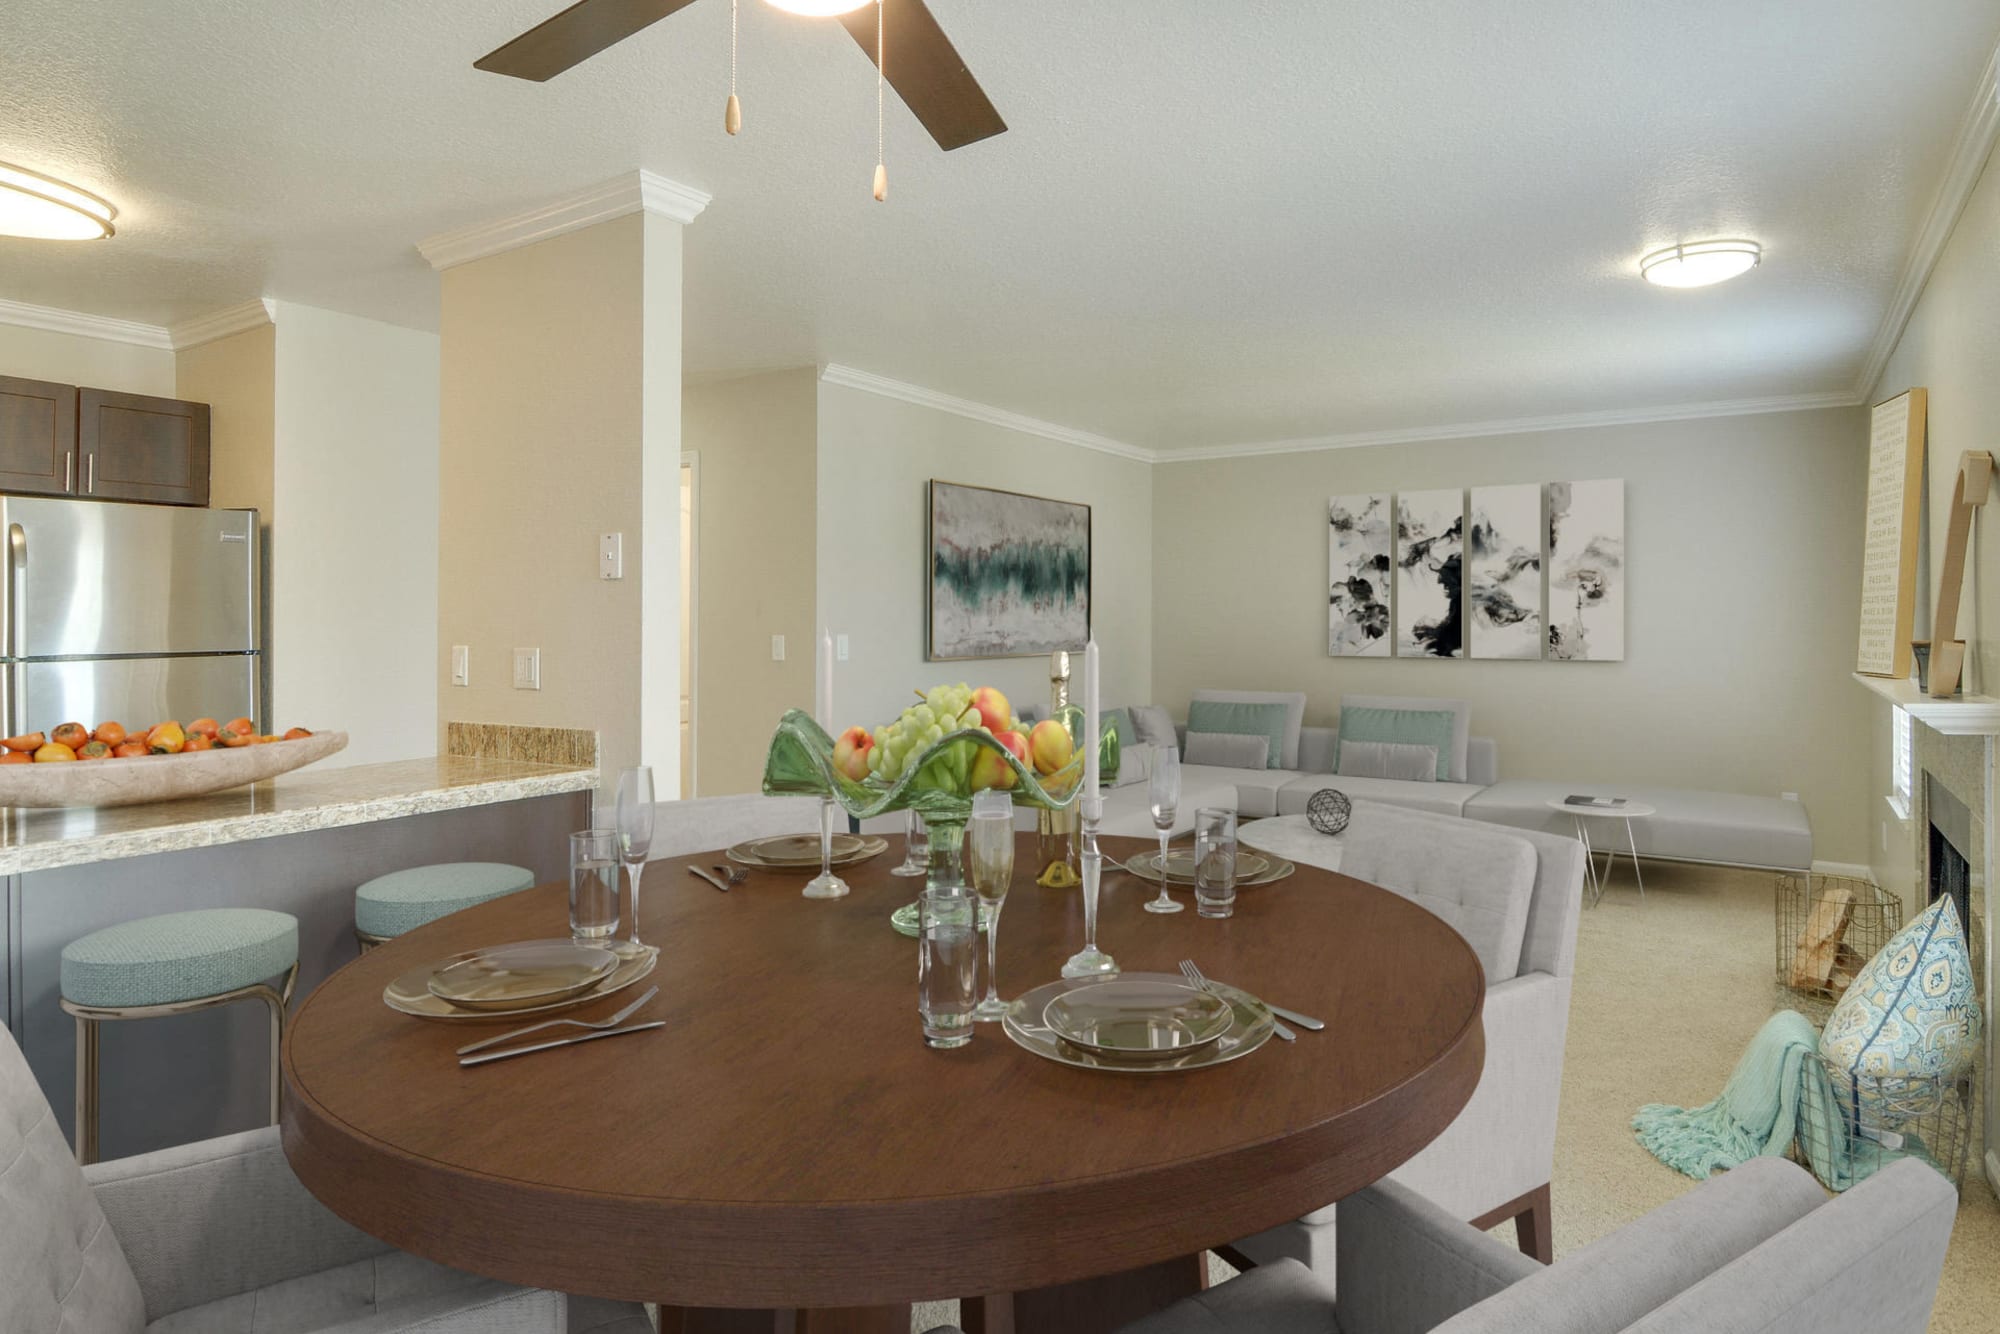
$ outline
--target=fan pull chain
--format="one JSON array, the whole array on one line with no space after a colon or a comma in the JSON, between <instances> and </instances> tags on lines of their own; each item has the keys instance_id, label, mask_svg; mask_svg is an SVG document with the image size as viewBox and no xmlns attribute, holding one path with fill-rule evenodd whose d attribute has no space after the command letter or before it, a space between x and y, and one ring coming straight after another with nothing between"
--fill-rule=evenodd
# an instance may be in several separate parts
<instances>
[{"instance_id":1,"label":"fan pull chain","mask_svg":"<svg viewBox=\"0 0 2000 1334\"><path fill-rule=\"evenodd\" d=\"M887 200L887 178L885 162L884 131L884 66L885 62L883 0L877 0L878 31L877 36L876 61L878 72L877 83L878 161L875 171L873 185L873 197L878 202Z\"/></svg>"},{"instance_id":2,"label":"fan pull chain","mask_svg":"<svg viewBox=\"0 0 2000 1334\"><path fill-rule=\"evenodd\" d=\"M730 88L725 111L725 130L730 135L736 135L741 127L741 111L736 91L737 75L737 0L732 0L730 63Z\"/></svg>"}]
</instances>

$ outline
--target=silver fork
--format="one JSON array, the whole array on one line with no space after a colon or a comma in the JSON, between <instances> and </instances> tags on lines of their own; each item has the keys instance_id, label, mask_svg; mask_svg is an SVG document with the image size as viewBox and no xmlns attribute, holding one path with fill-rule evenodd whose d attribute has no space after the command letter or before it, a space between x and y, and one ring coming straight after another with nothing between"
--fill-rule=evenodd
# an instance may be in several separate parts
<instances>
[{"instance_id":1,"label":"silver fork","mask_svg":"<svg viewBox=\"0 0 2000 1334\"><path fill-rule=\"evenodd\" d=\"M1197 967L1192 960L1181 960L1180 968L1188 983L1197 990L1212 994L1217 994L1213 986ZM1296 1041L1296 1034L1273 1016L1274 1033L1286 1042Z\"/></svg>"},{"instance_id":2,"label":"silver fork","mask_svg":"<svg viewBox=\"0 0 2000 1334\"><path fill-rule=\"evenodd\" d=\"M586 1029L608 1029L618 1026L657 995L660 988L655 986L610 1017L599 1021L583 1021L565 1018L552 1019L460 1047L456 1052L461 1056L490 1047L515 1040L552 1027L571 1026Z\"/></svg>"},{"instance_id":3,"label":"silver fork","mask_svg":"<svg viewBox=\"0 0 2000 1334\"><path fill-rule=\"evenodd\" d=\"M737 885L748 879L748 871L732 866L718 864L712 868L718 874L722 876L730 887Z\"/></svg>"}]
</instances>

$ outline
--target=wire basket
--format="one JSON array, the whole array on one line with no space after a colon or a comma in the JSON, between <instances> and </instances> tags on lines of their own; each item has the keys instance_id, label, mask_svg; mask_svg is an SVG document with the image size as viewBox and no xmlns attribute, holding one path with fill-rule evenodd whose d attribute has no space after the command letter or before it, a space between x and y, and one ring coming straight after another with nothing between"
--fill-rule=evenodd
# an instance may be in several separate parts
<instances>
[{"instance_id":1,"label":"wire basket","mask_svg":"<svg viewBox=\"0 0 2000 1334\"><path fill-rule=\"evenodd\" d=\"M1892 1161L1913 1157L1929 1163L1957 1187L1961 1185L1973 1133L1975 1112L1974 1076L1970 1073L1951 1079L1916 1076L1878 1077L1846 1073L1815 1053L1803 1064L1793 1156L1812 1171L1822 1184L1838 1193L1860 1182Z\"/></svg>"},{"instance_id":2,"label":"wire basket","mask_svg":"<svg viewBox=\"0 0 2000 1334\"><path fill-rule=\"evenodd\" d=\"M1828 1007L1839 999L1860 969L1903 927L1901 900L1869 881L1842 875L1778 875L1775 894L1775 977L1781 992Z\"/></svg>"}]
</instances>

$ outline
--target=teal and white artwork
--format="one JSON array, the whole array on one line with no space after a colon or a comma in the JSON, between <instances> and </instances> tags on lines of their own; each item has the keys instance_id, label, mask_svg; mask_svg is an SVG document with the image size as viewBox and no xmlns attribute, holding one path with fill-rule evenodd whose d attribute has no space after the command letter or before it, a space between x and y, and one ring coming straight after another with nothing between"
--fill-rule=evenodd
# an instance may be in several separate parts
<instances>
[{"instance_id":1,"label":"teal and white artwork","mask_svg":"<svg viewBox=\"0 0 2000 1334\"><path fill-rule=\"evenodd\" d=\"M1080 650L1090 638L1091 508L1086 505L934 480L930 484L928 659L938 661L1044 655L1059 649Z\"/></svg>"}]
</instances>

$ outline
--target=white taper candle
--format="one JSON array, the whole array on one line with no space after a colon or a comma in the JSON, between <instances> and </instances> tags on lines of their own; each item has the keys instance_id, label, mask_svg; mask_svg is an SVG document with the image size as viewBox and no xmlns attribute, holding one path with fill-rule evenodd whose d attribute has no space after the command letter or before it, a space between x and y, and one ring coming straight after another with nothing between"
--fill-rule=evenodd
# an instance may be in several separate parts
<instances>
[{"instance_id":1,"label":"white taper candle","mask_svg":"<svg viewBox=\"0 0 2000 1334\"><path fill-rule=\"evenodd\" d=\"M835 724L833 709L833 680L834 642L829 629L824 630L818 657L819 667L816 684L816 705L817 721L830 735Z\"/></svg>"},{"instance_id":2,"label":"white taper candle","mask_svg":"<svg viewBox=\"0 0 2000 1334\"><path fill-rule=\"evenodd\" d=\"M1083 794L1085 802L1095 803L1099 798L1099 651L1094 639L1087 643L1084 655L1085 724L1083 742L1086 754Z\"/></svg>"}]
</instances>

